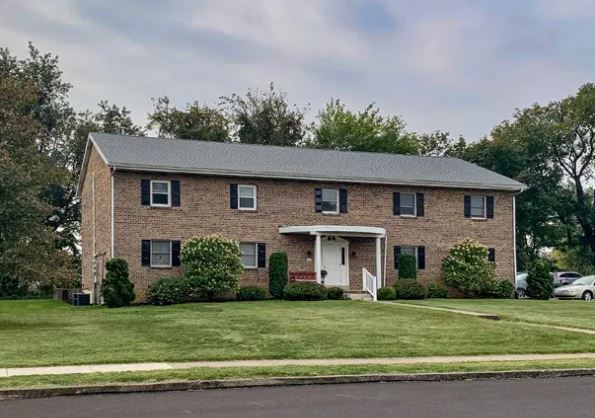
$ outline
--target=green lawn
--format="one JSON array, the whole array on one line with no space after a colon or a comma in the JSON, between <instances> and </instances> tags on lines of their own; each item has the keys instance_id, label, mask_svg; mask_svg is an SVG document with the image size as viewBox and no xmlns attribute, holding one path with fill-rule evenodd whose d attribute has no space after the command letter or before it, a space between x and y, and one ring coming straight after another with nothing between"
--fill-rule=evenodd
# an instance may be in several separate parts
<instances>
[{"instance_id":1,"label":"green lawn","mask_svg":"<svg viewBox=\"0 0 595 418\"><path fill-rule=\"evenodd\" d=\"M471 299L430 299L422 301L407 301L406 303L418 303L424 305L451 308L499 315L504 319L573 327L590 329L595 330L595 302L585 302L581 300L561 300L553 299L545 301L525 299L517 300Z\"/></svg>"},{"instance_id":2,"label":"green lawn","mask_svg":"<svg viewBox=\"0 0 595 418\"><path fill-rule=\"evenodd\" d=\"M576 333L530 327L503 321L493 321L437 311L427 311L395 305L350 301L299 302L275 301L183 304L169 307L138 306L116 309L100 307L72 307L55 301L0 301L0 367L158 361L288 358L374 357L442 355L585 352L595 349L595 337Z\"/></svg>"}]
</instances>

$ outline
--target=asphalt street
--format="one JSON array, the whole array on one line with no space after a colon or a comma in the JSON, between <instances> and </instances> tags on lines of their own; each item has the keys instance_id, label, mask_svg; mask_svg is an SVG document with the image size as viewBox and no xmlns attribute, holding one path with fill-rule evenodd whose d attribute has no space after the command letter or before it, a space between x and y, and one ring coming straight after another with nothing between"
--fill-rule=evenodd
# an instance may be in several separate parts
<instances>
[{"instance_id":1,"label":"asphalt street","mask_svg":"<svg viewBox=\"0 0 595 418\"><path fill-rule=\"evenodd\" d=\"M162 417L289 417L414 417L419 418L434 417L521 417L528 418L595 417L594 399L595 389L595 377L571 377L551 379L488 380L451 382L419 382L356 384L209 390L189 392L173 392L80 396L0 401L0 418L11 418L58 417L63 418L88 417L141 417L145 418Z\"/></svg>"}]
</instances>

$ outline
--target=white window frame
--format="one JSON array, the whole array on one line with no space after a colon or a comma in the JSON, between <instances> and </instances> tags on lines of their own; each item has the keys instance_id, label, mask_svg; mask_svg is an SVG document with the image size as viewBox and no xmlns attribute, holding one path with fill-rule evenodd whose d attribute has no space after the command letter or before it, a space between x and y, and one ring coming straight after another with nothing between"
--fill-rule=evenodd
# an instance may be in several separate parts
<instances>
[{"instance_id":1,"label":"white window frame","mask_svg":"<svg viewBox=\"0 0 595 418\"><path fill-rule=\"evenodd\" d=\"M252 245L254 248L254 265L244 265L242 260L242 264L244 268L245 269L257 269L258 267L258 244L255 242L240 242L240 252L241 250L241 246L244 245ZM242 252L241 256L245 255Z\"/></svg>"},{"instance_id":2,"label":"white window frame","mask_svg":"<svg viewBox=\"0 0 595 418\"><path fill-rule=\"evenodd\" d=\"M403 245L402 247L401 245L401 251L400 256L404 255L408 255L409 254L404 254L403 251L404 248L413 248L414 250L414 256L416 261L416 265L417 267L418 257L418 246L407 245Z\"/></svg>"},{"instance_id":3,"label":"white window frame","mask_svg":"<svg viewBox=\"0 0 595 418\"><path fill-rule=\"evenodd\" d=\"M334 214L339 214L340 204L340 193L339 189L329 188L325 188L321 189L321 207L325 206L324 205L324 191L334 191L336 194L336 210L334 211L328 211L322 210L323 215L324 214L331 214L336 215Z\"/></svg>"},{"instance_id":4,"label":"white window frame","mask_svg":"<svg viewBox=\"0 0 595 418\"><path fill-rule=\"evenodd\" d=\"M151 180L150 183L150 200L151 206L156 207L171 207L171 181L165 180ZM153 185L156 183L164 183L168 185L168 202L167 204L155 203L153 201ZM164 193L160 193L158 194L162 194Z\"/></svg>"},{"instance_id":5,"label":"white window frame","mask_svg":"<svg viewBox=\"0 0 595 418\"><path fill-rule=\"evenodd\" d=\"M157 239L159 240L151 240L150 257L150 267L153 268L171 268L172 266L172 241L170 240L161 240ZM154 264L153 261L153 243L156 242L169 242L169 264L165 265Z\"/></svg>"},{"instance_id":6,"label":"white window frame","mask_svg":"<svg viewBox=\"0 0 595 418\"><path fill-rule=\"evenodd\" d=\"M238 189L237 206L239 210L252 211L258 210L257 209L257 188L255 185L251 185L239 184ZM242 189L243 188L249 188L253 190L254 207L245 207L241 206L241 194L240 189Z\"/></svg>"},{"instance_id":7,"label":"white window frame","mask_svg":"<svg viewBox=\"0 0 595 418\"><path fill-rule=\"evenodd\" d=\"M471 195L470 198L470 218L473 219L487 219L487 200L485 195ZM483 201L483 215L481 216L474 216L473 213L473 198L475 197L481 197Z\"/></svg>"},{"instance_id":8,"label":"white window frame","mask_svg":"<svg viewBox=\"0 0 595 418\"><path fill-rule=\"evenodd\" d=\"M400 202L400 205L399 210L401 214L398 216L403 217L408 217L413 218L417 217L417 193L413 192L401 192L401 202L403 201L402 197L406 194L409 195L413 195L413 214L402 214L402 209L403 207Z\"/></svg>"}]
</instances>

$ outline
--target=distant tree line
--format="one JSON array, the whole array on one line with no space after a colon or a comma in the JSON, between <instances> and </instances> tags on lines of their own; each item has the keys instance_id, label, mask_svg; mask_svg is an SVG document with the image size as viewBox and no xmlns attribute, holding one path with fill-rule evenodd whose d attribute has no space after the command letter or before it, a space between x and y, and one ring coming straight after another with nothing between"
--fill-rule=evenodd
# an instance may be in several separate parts
<instances>
[{"instance_id":1,"label":"distant tree line","mask_svg":"<svg viewBox=\"0 0 595 418\"><path fill-rule=\"evenodd\" d=\"M418 133L409 131L401 117L383 113L374 103L361 110L350 110L340 99L331 99L317 114L313 123L307 123L308 108L290 104L286 94L271 84L264 89L221 97L218 103L210 105L197 101L178 107L166 96L155 98L146 126L134 124L129 109L101 100L95 110L74 109L68 98L72 85L65 81L56 56L41 53L30 43L28 56L20 60L7 49L0 49L0 297L25 295L33 291L46 291L54 286L73 286L80 278L80 256L79 252L80 204L74 196L89 132L117 133L143 136L150 132L162 137L375 152L459 157L525 183L529 188L517 197L517 249L521 268L540 257L544 248L553 248L553 262L561 268L573 268L585 273L594 271L595 237L595 214L593 204L593 167L595 148L595 84L585 84L572 96L546 104L516 110L512 118L499 124L484 138L472 141L453 137L447 132Z\"/></svg>"}]
</instances>

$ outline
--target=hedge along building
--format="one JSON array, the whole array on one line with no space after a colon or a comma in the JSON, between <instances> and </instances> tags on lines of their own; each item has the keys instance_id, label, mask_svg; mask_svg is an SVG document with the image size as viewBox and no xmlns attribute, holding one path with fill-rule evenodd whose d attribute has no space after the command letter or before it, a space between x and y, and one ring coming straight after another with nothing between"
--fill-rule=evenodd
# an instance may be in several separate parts
<instances>
[{"instance_id":1,"label":"hedge along building","mask_svg":"<svg viewBox=\"0 0 595 418\"><path fill-rule=\"evenodd\" d=\"M82 206L82 276L84 289L92 293L95 302L103 275L102 266L106 258L121 257L128 261L138 299L142 301L149 285L159 277L180 275L179 250L184 241L194 236L216 233L240 241L244 267L243 284L268 285L267 255L274 251L286 251L291 272L312 272L318 281L330 285L358 291L392 283L395 279L400 254L416 256L420 281L440 280L441 261L455 243L468 236L488 246L498 277L512 279L515 273L515 196L524 186L520 183L459 159L341 151L115 135L92 133L88 139L78 190Z\"/></svg>"}]
</instances>

